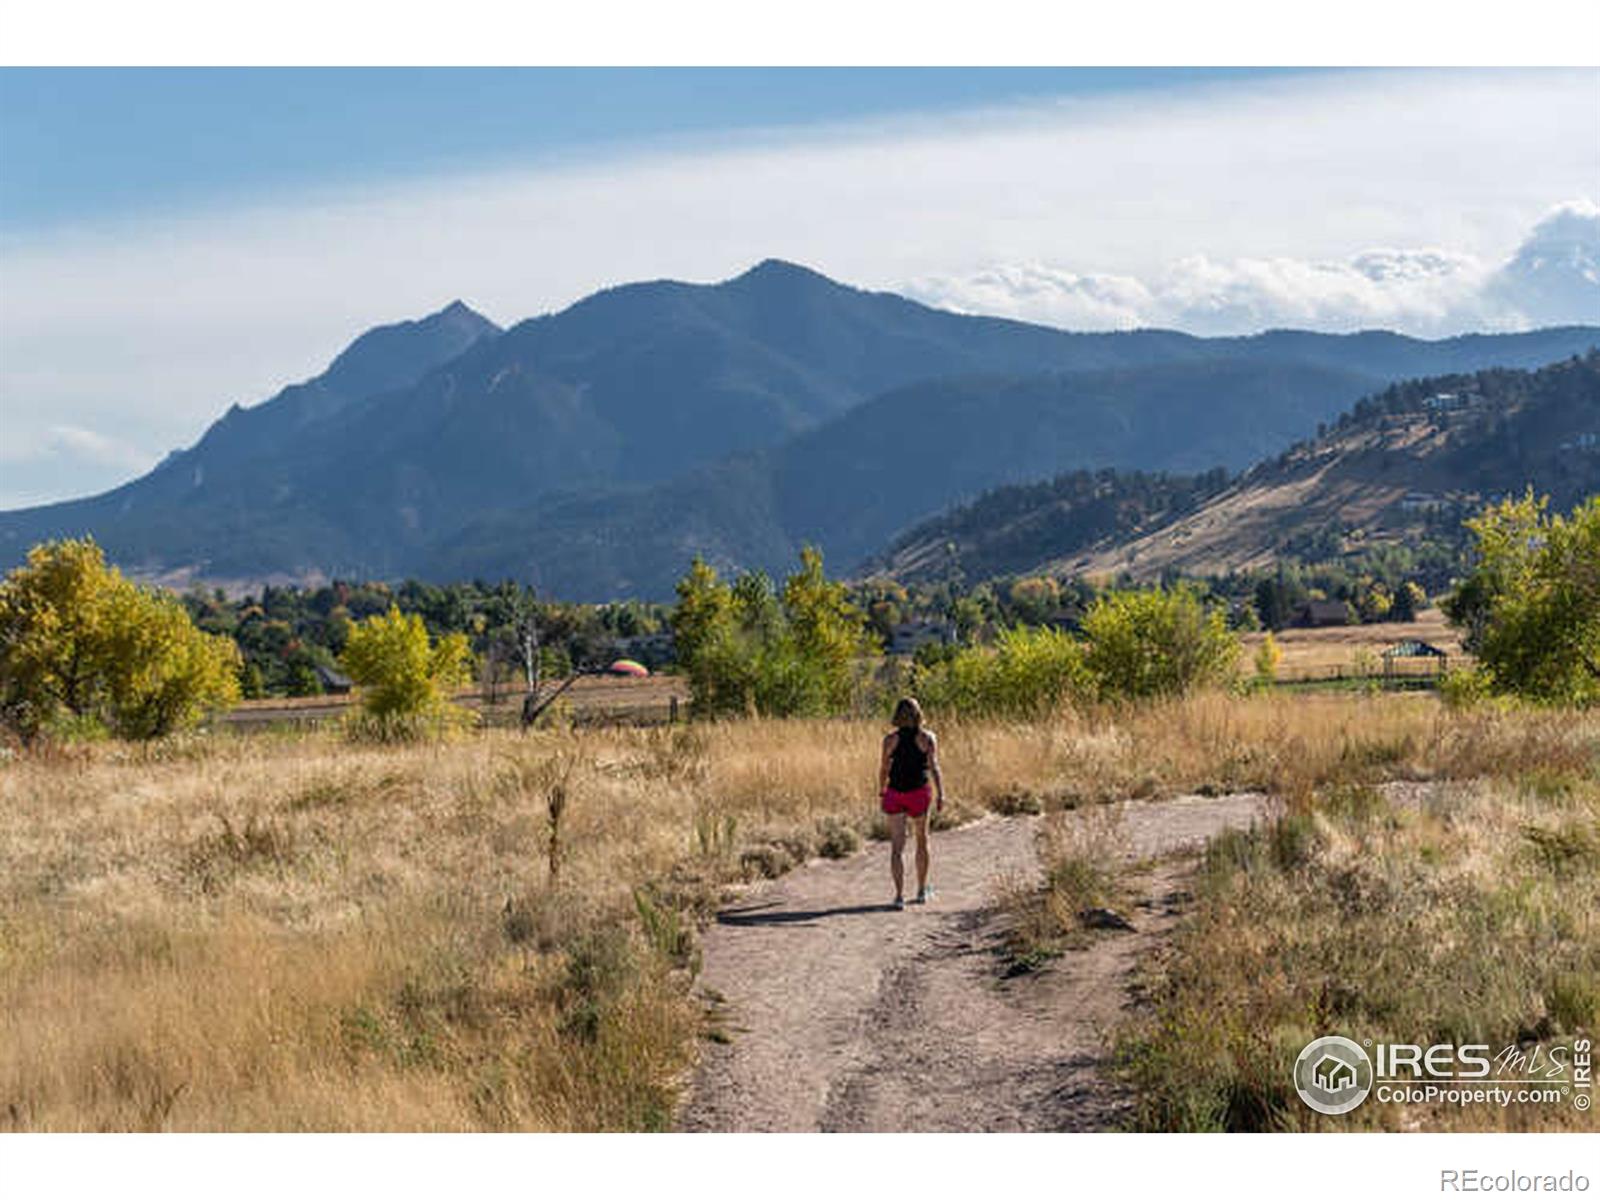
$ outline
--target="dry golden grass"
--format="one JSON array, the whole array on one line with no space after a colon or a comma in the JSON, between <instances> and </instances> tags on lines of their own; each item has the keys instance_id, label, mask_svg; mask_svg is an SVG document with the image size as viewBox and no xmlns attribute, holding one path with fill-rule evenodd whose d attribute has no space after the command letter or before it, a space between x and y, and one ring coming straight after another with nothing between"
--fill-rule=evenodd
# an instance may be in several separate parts
<instances>
[{"instance_id":1,"label":"dry golden grass","mask_svg":"<svg viewBox=\"0 0 1600 1200\"><path fill-rule=\"evenodd\" d=\"M1566 1099L1556 1103L1367 1103L1341 1118L1320 1117L1294 1097L1287 1066L1312 1038L1336 1032L1372 1043L1484 1045L1490 1058L1512 1047L1549 1067L1553 1048L1570 1057L1576 1038L1593 1038L1600 1023L1600 795L1593 767L1596 730L1592 721L1585 732L1591 764L1581 775L1560 768L1527 776L1391 786L1339 785L1264 828L1212 841L1201 878L1199 906L1149 983L1155 1002L1146 1018L1121 1033L1121 1056L1138 1097L1136 1126L1156 1130L1593 1130L1593 1116ZM1489 1081L1561 1087L1572 1079L1525 1072Z\"/></svg>"},{"instance_id":2,"label":"dry golden grass","mask_svg":"<svg viewBox=\"0 0 1600 1200\"><path fill-rule=\"evenodd\" d=\"M818 852L844 853L873 831L876 730L859 724L741 722L727 725L523 734L490 730L448 743L382 747L353 744L334 734L195 737L145 749L106 743L8 759L0 768L0 1119L17 1129L559 1129L660 1127L669 1119L675 1079L687 1062L699 1018L685 986L693 952L691 921L729 881L782 870ZM1029 737L988 733L995 769L1028 780ZM550 793L563 775L566 797L552 854ZM970 770L963 785L983 791L983 771Z\"/></svg>"},{"instance_id":3,"label":"dry golden grass","mask_svg":"<svg viewBox=\"0 0 1600 1200\"><path fill-rule=\"evenodd\" d=\"M1321 1119L1294 1099L1284 1067L1307 1041L1329 1031L1393 1042L1566 1046L1600 1025L1600 715L1487 707L1453 714L1420 697L1362 701L1304 696L1275 716L1255 704L1219 709L1198 701L1175 712L1167 748L1187 758L1198 741L1217 745L1230 765L1241 748L1277 748L1257 777L1286 801L1282 817L1262 829L1212 840L1196 911L1149 985L1156 1002L1145 1023L1122 1034L1122 1054L1139 1096L1138 1125L1153 1129L1542 1129L1593 1128L1592 1118L1570 1105L1366 1105L1346 1118Z\"/></svg>"},{"instance_id":4,"label":"dry golden grass","mask_svg":"<svg viewBox=\"0 0 1600 1200\"><path fill-rule=\"evenodd\" d=\"M687 987L695 960L693 923L731 882L784 870L814 853L843 853L877 826L873 794L880 727L863 721L743 722L525 735L490 729L443 743L378 747L350 743L333 733L194 736L146 748L103 743L0 760L0 1127L37 1130L366 1130L647 1129L665 1126L702 1022ZM1301 798L1331 780L1459 777L1589 769L1593 755L1561 717L1498 713L1452 716L1427 697L1209 697L1151 709L1064 716L1050 722L939 725L954 820L987 809L1026 811L1184 791L1262 788ZM564 797L552 845L552 795Z\"/></svg>"}]
</instances>

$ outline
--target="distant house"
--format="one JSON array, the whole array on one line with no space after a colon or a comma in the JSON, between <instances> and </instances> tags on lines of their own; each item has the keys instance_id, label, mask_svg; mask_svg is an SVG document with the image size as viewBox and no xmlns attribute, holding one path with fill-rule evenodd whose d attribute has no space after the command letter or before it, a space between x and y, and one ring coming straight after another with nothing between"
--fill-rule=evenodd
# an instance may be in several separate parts
<instances>
[{"instance_id":1,"label":"distant house","mask_svg":"<svg viewBox=\"0 0 1600 1200\"><path fill-rule=\"evenodd\" d=\"M1385 658L1420 658L1424 657L1447 658L1447 652L1430 643L1415 639L1408 639L1394 644L1382 652Z\"/></svg>"},{"instance_id":2,"label":"distant house","mask_svg":"<svg viewBox=\"0 0 1600 1200\"><path fill-rule=\"evenodd\" d=\"M1350 612L1346 602L1331 600L1312 600L1302 606L1296 616L1296 624L1309 627L1344 625L1351 623Z\"/></svg>"},{"instance_id":3,"label":"distant house","mask_svg":"<svg viewBox=\"0 0 1600 1200\"><path fill-rule=\"evenodd\" d=\"M1446 651L1430 643L1415 639L1408 639L1394 644L1383 651L1384 669L1386 675L1394 675L1396 671L1396 661L1401 660L1425 659L1434 661L1438 673L1442 673L1447 667L1449 655Z\"/></svg>"},{"instance_id":4,"label":"distant house","mask_svg":"<svg viewBox=\"0 0 1600 1200\"><path fill-rule=\"evenodd\" d=\"M1427 511L1443 507L1444 501L1433 493L1423 491L1413 490L1405 494L1400 503L1402 510L1414 512Z\"/></svg>"},{"instance_id":5,"label":"distant house","mask_svg":"<svg viewBox=\"0 0 1600 1200\"><path fill-rule=\"evenodd\" d=\"M341 695L350 693L353 687L353 680L335 669L320 665L316 665L314 671L324 694Z\"/></svg>"},{"instance_id":6,"label":"distant house","mask_svg":"<svg viewBox=\"0 0 1600 1200\"><path fill-rule=\"evenodd\" d=\"M922 645L930 643L945 645L953 644L957 639L957 631L953 622L946 620L918 620L900 623L891 627L887 651L890 655L911 655Z\"/></svg>"}]
</instances>

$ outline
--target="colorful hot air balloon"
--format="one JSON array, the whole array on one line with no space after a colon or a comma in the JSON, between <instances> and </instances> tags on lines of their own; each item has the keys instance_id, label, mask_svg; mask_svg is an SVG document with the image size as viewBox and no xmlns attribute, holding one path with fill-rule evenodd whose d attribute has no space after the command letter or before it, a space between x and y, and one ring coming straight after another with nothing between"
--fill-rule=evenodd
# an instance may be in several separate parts
<instances>
[{"instance_id":1,"label":"colorful hot air balloon","mask_svg":"<svg viewBox=\"0 0 1600 1200\"><path fill-rule=\"evenodd\" d=\"M618 659L612 663L608 669L609 673L616 675L644 677L650 674L649 670L639 662L629 659Z\"/></svg>"}]
</instances>

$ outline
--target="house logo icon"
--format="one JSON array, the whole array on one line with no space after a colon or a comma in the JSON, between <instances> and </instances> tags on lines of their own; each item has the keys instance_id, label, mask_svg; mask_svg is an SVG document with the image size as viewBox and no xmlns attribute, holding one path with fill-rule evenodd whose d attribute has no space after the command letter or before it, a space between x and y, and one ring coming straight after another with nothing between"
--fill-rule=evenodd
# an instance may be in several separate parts
<instances>
[{"instance_id":1,"label":"house logo icon","mask_svg":"<svg viewBox=\"0 0 1600 1200\"><path fill-rule=\"evenodd\" d=\"M1315 1039L1302 1050L1294 1065L1293 1078L1296 1090L1307 1106L1324 1115L1339 1115L1351 1111L1365 1100L1373 1085L1372 1063L1364 1048L1353 1040L1340 1036L1328 1036Z\"/></svg>"},{"instance_id":2,"label":"house logo icon","mask_svg":"<svg viewBox=\"0 0 1600 1200\"><path fill-rule=\"evenodd\" d=\"M1315 1083L1324 1090L1336 1094L1356 1086L1356 1071L1352 1065L1330 1053L1325 1053L1312 1068L1312 1077Z\"/></svg>"}]
</instances>

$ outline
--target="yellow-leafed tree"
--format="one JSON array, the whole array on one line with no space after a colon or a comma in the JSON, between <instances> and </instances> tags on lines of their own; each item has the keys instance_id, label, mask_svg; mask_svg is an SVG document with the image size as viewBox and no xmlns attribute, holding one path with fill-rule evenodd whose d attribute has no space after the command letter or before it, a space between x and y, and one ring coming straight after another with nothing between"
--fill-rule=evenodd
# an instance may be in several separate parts
<instances>
[{"instance_id":1,"label":"yellow-leafed tree","mask_svg":"<svg viewBox=\"0 0 1600 1200\"><path fill-rule=\"evenodd\" d=\"M420 731L421 723L453 720L464 715L447 702L447 692L470 678L470 652L466 637L459 633L449 634L433 643L419 614L402 614L396 606L352 626L341 662L360 689L363 709L374 724L371 731L384 736L402 736Z\"/></svg>"},{"instance_id":2,"label":"yellow-leafed tree","mask_svg":"<svg viewBox=\"0 0 1600 1200\"><path fill-rule=\"evenodd\" d=\"M1272 632L1268 631L1257 651L1255 658L1255 667L1258 680L1264 683L1271 683L1276 680L1283 653Z\"/></svg>"},{"instance_id":3,"label":"yellow-leafed tree","mask_svg":"<svg viewBox=\"0 0 1600 1200\"><path fill-rule=\"evenodd\" d=\"M232 640L198 630L176 598L135 585L107 563L93 539L66 540L34 546L26 563L0 581L0 717L25 741L65 719L104 727L123 737L156 738L198 722L205 714L238 701L240 656Z\"/></svg>"}]
</instances>

